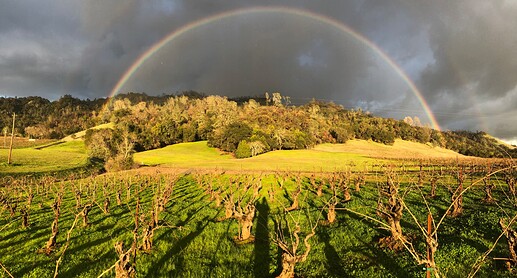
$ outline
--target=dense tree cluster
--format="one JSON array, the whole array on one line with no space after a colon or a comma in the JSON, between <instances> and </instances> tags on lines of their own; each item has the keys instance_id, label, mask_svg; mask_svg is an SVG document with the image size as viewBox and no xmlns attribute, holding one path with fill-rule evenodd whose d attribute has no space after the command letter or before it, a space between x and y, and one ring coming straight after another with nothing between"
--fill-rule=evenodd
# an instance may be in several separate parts
<instances>
[{"instance_id":1,"label":"dense tree cluster","mask_svg":"<svg viewBox=\"0 0 517 278\"><path fill-rule=\"evenodd\" d=\"M364 139L386 144L393 144L396 138L444 147L466 155L485 157L517 157L517 149L511 149L501 144L483 132L457 131L441 132L421 125L418 119L407 118L403 120L380 118L360 110L347 110L337 104L313 100L305 105L297 106L290 105L290 99L277 93L258 97L242 97L234 100L218 96L208 96L192 91L176 95L148 96L143 93L131 93L119 95L111 99L80 100L67 95L54 102L38 97L12 98L0 98L0 107L3 112L0 118L0 125L8 128L13 111L17 113L17 134L38 138L59 138L101 123L114 122L119 129L130 135L135 151L142 151L177 143L207 140L209 145L234 154L241 159L274 150L289 149L303 149L322 143L344 143L350 139Z\"/></svg>"},{"instance_id":2,"label":"dense tree cluster","mask_svg":"<svg viewBox=\"0 0 517 278\"><path fill-rule=\"evenodd\" d=\"M464 131L448 131L444 133L447 142L445 147L465 155L483 157L508 157L517 158L517 149L510 149L503 145L495 139L484 132L480 131L476 132Z\"/></svg>"},{"instance_id":3,"label":"dense tree cluster","mask_svg":"<svg viewBox=\"0 0 517 278\"><path fill-rule=\"evenodd\" d=\"M95 111L99 111L105 100L80 100L69 95L65 95L58 100L52 102L46 99L39 97L0 98L0 128L9 130L12 120L12 114L16 112L16 133L22 136L27 136L33 138L44 138L57 139L76 132L86 129L95 125Z\"/></svg>"},{"instance_id":4,"label":"dense tree cluster","mask_svg":"<svg viewBox=\"0 0 517 278\"><path fill-rule=\"evenodd\" d=\"M301 106L289 106L289 99L277 94L256 100L252 98L241 99L240 103L218 96L204 96L199 93L168 98L162 105L151 102L142 102L133 104L129 99L119 99L114 101L104 118L108 118L118 124L124 126L136 136L135 148L139 151L161 147L175 143L208 140L209 145L234 154L239 158L250 157L273 150L309 148L319 143L344 143L350 139L363 139L392 145L397 138L448 148L467 155L486 157L503 157L516 151L501 145L482 132L452 131L442 132L415 124L407 121L381 118L359 110L346 110L342 106L327 102L313 101Z\"/></svg>"},{"instance_id":5,"label":"dense tree cluster","mask_svg":"<svg viewBox=\"0 0 517 278\"><path fill-rule=\"evenodd\" d=\"M117 127L113 129L109 128L103 129L91 129L87 130L84 138L87 148L89 158L98 159L104 161L106 170L125 170L133 167L134 140L135 142L134 134L129 133L127 129L122 129Z\"/></svg>"}]
</instances>

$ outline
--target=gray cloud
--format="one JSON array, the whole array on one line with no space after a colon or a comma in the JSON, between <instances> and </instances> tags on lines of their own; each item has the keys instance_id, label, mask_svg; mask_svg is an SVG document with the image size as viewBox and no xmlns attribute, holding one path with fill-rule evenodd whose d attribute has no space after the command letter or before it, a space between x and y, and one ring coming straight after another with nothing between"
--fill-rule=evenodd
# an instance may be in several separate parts
<instances>
[{"instance_id":1,"label":"gray cloud","mask_svg":"<svg viewBox=\"0 0 517 278\"><path fill-rule=\"evenodd\" d=\"M443 110L456 115L452 117L447 115L439 116L441 121L452 127L457 128L476 130L483 130L509 140L517 140L517 127L508 125L507 121L511 119L517 119L517 113L515 104L517 80L515 73L517 69L517 35L513 30L517 24L517 5L510 1L455 1L445 4L441 3L433 8L434 12L428 15L427 22L429 29L429 45L433 52L433 59L420 74L420 85L426 96L434 104L433 108L437 111Z\"/></svg>"},{"instance_id":2,"label":"gray cloud","mask_svg":"<svg viewBox=\"0 0 517 278\"><path fill-rule=\"evenodd\" d=\"M122 89L157 94L191 89L234 96L261 94L266 91L279 91L295 99L306 100L312 97L336 101L348 107L360 106L384 116L400 118L410 114L426 118L420 105L407 86L388 64L369 49L352 38L318 22L295 16L269 14L229 18L185 34L150 58ZM327 1L323 2L286 0L281 5L306 10L334 18L369 38L398 63L417 84L443 127L453 129L485 130L508 141L517 137L517 126L508 124L509 119L516 119L517 89L517 36L514 29L517 24L517 5L510 1L358 1ZM88 98L105 97L136 58L164 36L186 24L221 12L253 6L253 1L166 0L90 1L20 1L0 0L0 95L39 95L55 98L66 93ZM278 5L277 1L262 1L261 5Z\"/></svg>"}]
</instances>

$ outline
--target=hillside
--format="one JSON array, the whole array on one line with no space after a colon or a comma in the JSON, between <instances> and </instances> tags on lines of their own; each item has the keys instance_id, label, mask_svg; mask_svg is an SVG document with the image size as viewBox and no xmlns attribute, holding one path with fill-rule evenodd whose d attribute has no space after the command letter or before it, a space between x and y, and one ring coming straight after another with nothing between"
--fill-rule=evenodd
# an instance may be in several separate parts
<instances>
[{"instance_id":1,"label":"hillside","mask_svg":"<svg viewBox=\"0 0 517 278\"><path fill-rule=\"evenodd\" d=\"M380 163L393 164L393 159L462 159L466 157L453 151L418 143L401 140L397 140L394 145L390 146L370 141L360 140L351 140L344 144L322 144L310 149L300 150L281 150L273 151L253 157L244 159L237 159L230 155L208 146L206 141L187 143L181 143L157 149L136 153L134 157L136 162L142 165L157 165L168 167L191 169L247 170L258 171L294 170L299 171L328 171L341 170L347 167L352 167L360 170L367 166Z\"/></svg>"},{"instance_id":2,"label":"hillside","mask_svg":"<svg viewBox=\"0 0 517 278\"><path fill-rule=\"evenodd\" d=\"M9 165L5 163L0 163L0 173L26 173L53 172L67 170L85 166L88 162L85 146L82 141L73 141L69 142L54 143L44 148L22 148L13 150L12 156L13 164ZM0 161L3 162L7 161L8 149L0 149Z\"/></svg>"},{"instance_id":3,"label":"hillside","mask_svg":"<svg viewBox=\"0 0 517 278\"><path fill-rule=\"evenodd\" d=\"M84 131L80 131L68 136L64 137L61 141L67 142L70 141L84 140L84 138L86 134L86 130L82 130ZM100 129L113 128L115 124L111 123L105 123L107 124L102 124L95 126L89 129L97 130Z\"/></svg>"},{"instance_id":4,"label":"hillside","mask_svg":"<svg viewBox=\"0 0 517 278\"><path fill-rule=\"evenodd\" d=\"M155 97L137 93L120 94L111 99L82 100L66 95L56 101L51 102L39 97L15 98L0 98L0 106L7 112L0 118L0 122L4 127L9 125L12 111L17 113L16 134L23 136L41 139L49 138L69 140L80 138L85 135L81 130L101 125L115 127L119 130L115 137L120 141L123 133L132 143L132 147L137 151L151 150L182 142L208 141L209 145L234 154L241 159L272 151L281 150L308 149L321 144L332 143L343 143L353 140L368 140L387 145L395 145L398 140L402 140L431 145L451 150L464 155L483 157L517 157L517 149L502 142L483 132L459 131L440 131L399 120L377 117L361 110L348 110L331 102L313 101L296 107L290 103L289 98L276 93L271 97L243 97L234 100L214 95L207 96L196 92L186 92L180 95L166 95ZM112 136L107 133L101 136Z\"/></svg>"},{"instance_id":5,"label":"hillside","mask_svg":"<svg viewBox=\"0 0 517 278\"><path fill-rule=\"evenodd\" d=\"M343 144L323 144L315 146L314 150L329 152L339 152L352 153L366 156L372 158L403 159L432 159L465 158L465 156L454 151L439 147L415 142L398 139L396 139L393 145L387 145L371 141L359 140L350 140Z\"/></svg>"}]
</instances>

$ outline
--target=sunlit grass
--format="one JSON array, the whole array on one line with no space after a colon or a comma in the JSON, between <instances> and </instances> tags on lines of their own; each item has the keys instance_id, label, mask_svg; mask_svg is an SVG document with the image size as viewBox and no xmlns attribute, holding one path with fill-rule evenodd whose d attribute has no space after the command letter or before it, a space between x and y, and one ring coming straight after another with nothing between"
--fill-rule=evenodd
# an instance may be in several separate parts
<instances>
[{"instance_id":1,"label":"sunlit grass","mask_svg":"<svg viewBox=\"0 0 517 278\"><path fill-rule=\"evenodd\" d=\"M325 186L321 197L316 196L306 179L302 179L304 188L300 200L300 209L287 216L282 209L291 203L290 196L297 187L293 180L285 183L283 189L279 188L274 175L265 175L263 181L262 194L255 203L257 210L252 231L256 238L255 243L237 246L232 239L238 232L237 220L217 221L224 213L222 207L217 208L192 176L185 176L176 183L171 200L160 217L164 226L155 231L151 253L138 252L136 264L139 277L274 277L282 270L279 261L280 251L274 242L278 221L300 221L303 235L316 220L325 218L325 206L332 195L329 186ZM83 188L83 202L87 202L87 186L98 185L95 200L100 203L104 199L102 185L107 185L106 194L112 199L111 214L105 214L95 205L89 216L91 226L83 227L81 223L73 230L70 244L59 272L59 277L96 277L115 263L118 257L113 248L114 242L123 241L127 249L131 245L134 222L136 188L141 186L141 229L148 220L158 180L145 176L114 174L96 177L96 182L81 180L65 182L66 187L59 222L58 250L49 256L36 253L50 237L53 214L50 206L55 196L55 185L49 194L36 194L31 207L30 226L22 229L19 213L10 218L8 210L0 211L0 239L1 261L15 277L49 277L53 275L55 264L66 240L66 232L71 226L76 212L73 188ZM405 251L396 253L378 246L377 239L388 234L378 224L355 213L341 209L337 211L337 222L329 226L320 225L310 242L312 249L306 262L297 264L296 273L303 277L423 277L425 273ZM440 244L436 259L442 273L447 277L465 277L477 257L487 250L500 232L496 221L504 214L497 206L479 203L483 195L481 190L467 192L465 200L465 214L458 218L447 218L439 233ZM411 209L422 224L426 218L427 209L422 203L422 194L428 194L428 188L410 190L404 185L408 191L404 198L408 207L401 222L405 233L411 236L417 249L425 255L425 242L407 210ZM374 217L378 196L376 182L369 182L358 192L352 191L352 201L337 206ZM436 218L441 215L450 202L450 197L444 185L438 187L438 198L430 200L430 208ZM502 266L488 260L477 277L511 277ZM505 242L501 241L494 252L493 256L502 257L506 255ZM218 176L216 183L223 188L227 188L230 175ZM114 201L117 189L122 189L123 203L119 206ZM132 184L132 197L128 202L125 197L127 184ZM266 197L268 189L276 189L274 201ZM504 199L503 187L493 192L498 199ZM19 205L27 199L20 196Z\"/></svg>"},{"instance_id":2,"label":"sunlit grass","mask_svg":"<svg viewBox=\"0 0 517 278\"><path fill-rule=\"evenodd\" d=\"M25 173L56 171L69 169L81 166L87 164L87 156L84 142L80 141L72 141L40 149L29 148L19 149L14 149L12 152L12 165L7 165L8 150L0 149L0 172Z\"/></svg>"},{"instance_id":3,"label":"sunlit grass","mask_svg":"<svg viewBox=\"0 0 517 278\"><path fill-rule=\"evenodd\" d=\"M135 154L135 161L142 164L149 165L158 165L182 168L237 170L266 171L286 170L295 171L331 171L340 170L352 166L361 168L365 165L383 162L377 159L369 158L363 155L344 152L334 152L315 150L286 150L274 151L250 158L244 159L236 159L231 155L222 153L216 149L208 147L206 141L185 143L168 146L164 148L138 153Z\"/></svg>"}]
</instances>

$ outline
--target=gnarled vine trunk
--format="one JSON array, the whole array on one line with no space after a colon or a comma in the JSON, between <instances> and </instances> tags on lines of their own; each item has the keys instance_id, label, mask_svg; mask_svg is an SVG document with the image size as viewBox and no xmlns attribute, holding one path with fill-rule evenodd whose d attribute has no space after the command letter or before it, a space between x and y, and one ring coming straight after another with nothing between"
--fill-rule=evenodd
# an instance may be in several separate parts
<instances>
[{"instance_id":1,"label":"gnarled vine trunk","mask_svg":"<svg viewBox=\"0 0 517 278\"><path fill-rule=\"evenodd\" d=\"M453 207L453 210L449 213L452 217L456 217L462 214L463 212L463 185L465 177L463 171L463 169L460 169L457 179L458 179L458 185L457 189L453 192L451 192L452 194L451 198Z\"/></svg>"},{"instance_id":2,"label":"gnarled vine trunk","mask_svg":"<svg viewBox=\"0 0 517 278\"><path fill-rule=\"evenodd\" d=\"M255 214L255 205L249 202L244 209L239 206L238 210L234 211L234 218L238 220L239 224L240 232L239 236L236 239L244 242L252 240L253 238L251 231L253 225L253 221Z\"/></svg>"},{"instance_id":3,"label":"gnarled vine trunk","mask_svg":"<svg viewBox=\"0 0 517 278\"><path fill-rule=\"evenodd\" d=\"M293 197L293 201L290 207L289 207L285 209L287 212L295 210L299 208L299 203L298 199L301 192L301 186L299 186L298 190L294 192Z\"/></svg>"},{"instance_id":4,"label":"gnarled vine trunk","mask_svg":"<svg viewBox=\"0 0 517 278\"><path fill-rule=\"evenodd\" d=\"M405 240L400 223L403 215L403 208L402 197L398 195L399 186L398 182L395 182L391 173L387 174L387 181L385 185L379 188L380 194L377 210L377 215L387 222L391 235L380 240L381 245L385 246L393 250L400 250L403 248L403 244Z\"/></svg>"},{"instance_id":5,"label":"gnarled vine trunk","mask_svg":"<svg viewBox=\"0 0 517 278\"><path fill-rule=\"evenodd\" d=\"M123 246L123 242L117 242L114 246L117 253L119 257L119 259L115 264L115 277L118 278L132 278L136 276L136 270L132 264L131 263L131 255L132 251L131 249L126 252L124 252Z\"/></svg>"},{"instance_id":6,"label":"gnarled vine trunk","mask_svg":"<svg viewBox=\"0 0 517 278\"><path fill-rule=\"evenodd\" d=\"M507 267L511 272L513 268L513 267L517 266L517 231L513 230L510 226L506 221L506 220L502 218L499 220L499 224L505 235L507 239L509 254L509 260L507 263Z\"/></svg>"},{"instance_id":7,"label":"gnarled vine trunk","mask_svg":"<svg viewBox=\"0 0 517 278\"><path fill-rule=\"evenodd\" d=\"M86 204L83 208L83 209L80 213L83 219L83 226L89 226L89 224L88 215L91 210L93 206L92 204Z\"/></svg>"},{"instance_id":8,"label":"gnarled vine trunk","mask_svg":"<svg viewBox=\"0 0 517 278\"><path fill-rule=\"evenodd\" d=\"M292 231L292 235L295 240L289 244L288 242L278 241L278 246L283 250L282 257L282 272L276 278L292 278L296 276L294 270L297 263L304 262L307 258L311 250L311 246L309 243L310 238L315 235L315 226L308 235L307 234L304 240L305 250L303 254L297 254L300 241L299 234L301 230L299 224L296 224L294 231Z\"/></svg>"},{"instance_id":9,"label":"gnarled vine trunk","mask_svg":"<svg viewBox=\"0 0 517 278\"><path fill-rule=\"evenodd\" d=\"M43 249L43 252L48 255L56 248L57 238L59 231L58 226L58 222L60 214L60 207L61 203L59 198L52 204L51 208L53 209L54 213L54 219L51 227L52 231L51 237L50 237L45 246Z\"/></svg>"}]
</instances>

